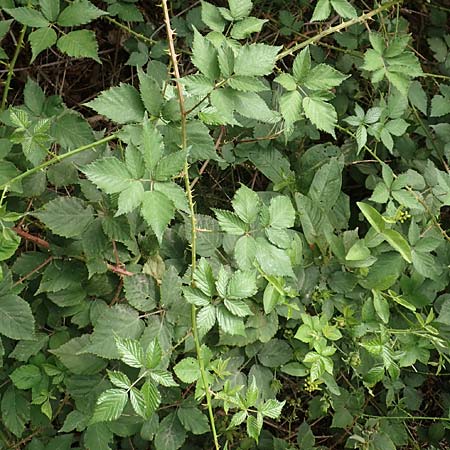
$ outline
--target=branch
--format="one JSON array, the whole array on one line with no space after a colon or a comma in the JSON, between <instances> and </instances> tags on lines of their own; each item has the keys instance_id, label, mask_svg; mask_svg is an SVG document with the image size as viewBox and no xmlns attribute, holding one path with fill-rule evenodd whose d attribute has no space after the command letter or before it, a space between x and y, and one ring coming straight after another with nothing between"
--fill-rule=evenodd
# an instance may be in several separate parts
<instances>
[{"instance_id":1,"label":"branch","mask_svg":"<svg viewBox=\"0 0 450 450\"><path fill-rule=\"evenodd\" d=\"M16 227L12 229L21 237L26 240L34 243L39 246L48 250L51 248L49 242L20 228ZM135 274L119 266L117 266L107 263L107 268L108 270L117 274L121 276L134 276Z\"/></svg>"},{"instance_id":2,"label":"branch","mask_svg":"<svg viewBox=\"0 0 450 450\"><path fill-rule=\"evenodd\" d=\"M369 12L350 20L341 23L341 24L331 27L304 41L280 53L277 57L277 62L287 56L291 55L299 50L306 47L319 41L325 37L359 23L364 22L369 19L383 11L384 11L402 2L404 0L394 0L384 4L377 8Z\"/></svg>"}]
</instances>

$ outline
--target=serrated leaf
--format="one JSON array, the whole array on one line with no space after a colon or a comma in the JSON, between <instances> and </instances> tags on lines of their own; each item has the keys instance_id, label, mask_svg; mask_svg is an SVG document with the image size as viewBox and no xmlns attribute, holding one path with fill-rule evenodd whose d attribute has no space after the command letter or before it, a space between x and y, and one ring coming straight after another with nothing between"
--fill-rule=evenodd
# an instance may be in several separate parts
<instances>
[{"instance_id":1,"label":"serrated leaf","mask_svg":"<svg viewBox=\"0 0 450 450\"><path fill-rule=\"evenodd\" d=\"M256 281L256 277L254 271L235 271L229 281L227 287L227 298L241 299L246 298L253 296L257 292Z\"/></svg>"},{"instance_id":2,"label":"serrated leaf","mask_svg":"<svg viewBox=\"0 0 450 450\"><path fill-rule=\"evenodd\" d=\"M214 325L216 321L216 310L215 306L211 305L207 305L199 309L197 313L197 323L199 330L202 335L206 334Z\"/></svg>"},{"instance_id":3,"label":"serrated leaf","mask_svg":"<svg viewBox=\"0 0 450 450\"><path fill-rule=\"evenodd\" d=\"M165 387L177 387L178 385L173 378L172 374L170 372L163 370L152 370L149 374L150 378L156 383L161 385Z\"/></svg>"},{"instance_id":4,"label":"serrated leaf","mask_svg":"<svg viewBox=\"0 0 450 450\"><path fill-rule=\"evenodd\" d=\"M57 0L39 0L39 4L41 11L43 14L48 20L52 22L56 21L60 11L60 2Z\"/></svg>"},{"instance_id":5,"label":"serrated leaf","mask_svg":"<svg viewBox=\"0 0 450 450\"><path fill-rule=\"evenodd\" d=\"M245 411L240 411L236 413L235 413L232 418L228 427L228 429L231 429L236 427L240 425L244 422L247 417L247 412Z\"/></svg>"},{"instance_id":6,"label":"serrated leaf","mask_svg":"<svg viewBox=\"0 0 450 450\"><path fill-rule=\"evenodd\" d=\"M183 170L186 158L186 152L182 150L180 151L174 152L169 155L162 157L158 162L154 170L153 175L155 180L162 181L168 180L178 175Z\"/></svg>"},{"instance_id":7,"label":"serrated leaf","mask_svg":"<svg viewBox=\"0 0 450 450\"><path fill-rule=\"evenodd\" d=\"M140 311L148 312L153 310L156 306L156 288L154 279L148 275L142 274L137 274L132 277L128 277L124 279L124 289L128 303L135 308Z\"/></svg>"},{"instance_id":8,"label":"serrated leaf","mask_svg":"<svg viewBox=\"0 0 450 450\"><path fill-rule=\"evenodd\" d=\"M102 16L107 14L106 12L101 10L95 6L88 0L76 0L72 3L68 5L60 14L57 20L57 23L62 26L67 27L77 26L86 24Z\"/></svg>"},{"instance_id":9,"label":"serrated leaf","mask_svg":"<svg viewBox=\"0 0 450 450\"><path fill-rule=\"evenodd\" d=\"M145 107L148 112L153 116L159 117L160 113L164 99L161 90L160 86L156 80L152 77L140 69L138 71L138 75L140 86L140 94Z\"/></svg>"},{"instance_id":10,"label":"serrated leaf","mask_svg":"<svg viewBox=\"0 0 450 450\"><path fill-rule=\"evenodd\" d=\"M32 57L29 63L32 63L41 52L55 44L57 40L57 35L53 28L48 27L44 27L34 31L29 34L28 38L32 51Z\"/></svg>"},{"instance_id":11,"label":"serrated leaf","mask_svg":"<svg viewBox=\"0 0 450 450\"><path fill-rule=\"evenodd\" d=\"M302 110L302 98L299 92L295 90L284 93L280 98L279 102L280 106L280 111L283 118L286 122L287 128L291 127L294 123L302 118L301 114Z\"/></svg>"},{"instance_id":12,"label":"serrated leaf","mask_svg":"<svg viewBox=\"0 0 450 450\"><path fill-rule=\"evenodd\" d=\"M253 33L260 32L263 26L268 20L263 19L259 19L255 17L248 17L234 24L230 32L231 36L235 39L244 39L248 37Z\"/></svg>"},{"instance_id":13,"label":"serrated leaf","mask_svg":"<svg viewBox=\"0 0 450 450\"><path fill-rule=\"evenodd\" d=\"M305 86L309 89L314 90L329 90L335 87L340 85L343 81L349 77L349 75L345 75L340 72L329 65L325 64L319 64L311 69L308 73L304 81Z\"/></svg>"},{"instance_id":14,"label":"serrated leaf","mask_svg":"<svg viewBox=\"0 0 450 450\"><path fill-rule=\"evenodd\" d=\"M213 81L219 77L219 67L217 57L217 51L207 38L203 36L194 28L194 36L191 61L200 71L202 73Z\"/></svg>"},{"instance_id":15,"label":"serrated leaf","mask_svg":"<svg viewBox=\"0 0 450 450\"><path fill-rule=\"evenodd\" d=\"M23 390L30 389L35 385L39 383L41 379L42 375L40 370L38 366L31 364L23 365L15 369L9 376L14 385L19 389Z\"/></svg>"},{"instance_id":16,"label":"serrated leaf","mask_svg":"<svg viewBox=\"0 0 450 450\"><path fill-rule=\"evenodd\" d=\"M113 385L119 388L126 389L126 390L130 388L132 383L131 382L127 375L119 371L113 371L107 370L108 376L108 377Z\"/></svg>"},{"instance_id":17,"label":"serrated leaf","mask_svg":"<svg viewBox=\"0 0 450 450\"><path fill-rule=\"evenodd\" d=\"M232 202L233 208L236 213L240 219L249 224L255 221L259 212L260 204L260 200L258 194L244 185L243 185L237 190Z\"/></svg>"},{"instance_id":18,"label":"serrated leaf","mask_svg":"<svg viewBox=\"0 0 450 450\"><path fill-rule=\"evenodd\" d=\"M257 77L241 76L234 76L228 80L228 85L232 88L239 91L246 92L258 92L265 91L269 88Z\"/></svg>"},{"instance_id":19,"label":"serrated leaf","mask_svg":"<svg viewBox=\"0 0 450 450\"><path fill-rule=\"evenodd\" d=\"M25 429L25 425L30 419L30 402L20 392L10 385L3 394L1 404L2 424L17 437L21 437Z\"/></svg>"},{"instance_id":20,"label":"serrated leaf","mask_svg":"<svg viewBox=\"0 0 450 450\"><path fill-rule=\"evenodd\" d=\"M253 314L250 308L247 303L243 300L239 299L225 299L224 302L225 307L227 308L229 312L238 317L244 317L248 316L253 315Z\"/></svg>"},{"instance_id":21,"label":"serrated leaf","mask_svg":"<svg viewBox=\"0 0 450 450\"><path fill-rule=\"evenodd\" d=\"M279 229L290 228L294 226L295 218L295 212L291 201L288 197L284 196L277 196L272 199L269 206L269 224L272 228Z\"/></svg>"},{"instance_id":22,"label":"serrated leaf","mask_svg":"<svg viewBox=\"0 0 450 450\"><path fill-rule=\"evenodd\" d=\"M191 357L188 357L183 359L175 365L173 369L178 378L185 383L192 383L200 378L200 371L199 366L197 360Z\"/></svg>"},{"instance_id":23,"label":"serrated leaf","mask_svg":"<svg viewBox=\"0 0 450 450\"><path fill-rule=\"evenodd\" d=\"M164 418L159 425L158 431L155 436L154 443L156 450L178 450L183 444L186 438L186 433L175 413L171 413Z\"/></svg>"},{"instance_id":24,"label":"serrated leaf","mask_svg":"<svg viewBox=\"0 0 450 450\"><path fill-rule=\"evenodd\" d=\"M389 304L387 300L382 294L382 293L376 290L372 290L373 298L373 303L375 310L377 314L383 322L383 323L387 324L389 321L390 313L389 308Z\"/></svg>"},{"instance_id":25,"label":"serrated leaf","mask_svg":"<svg viewBox=\"0 0 450 450\"><path fill-rule=\"evenodd\" d=\"M143 417L147 419L156 411L161 402L161 395L157 387L152 382L147 380L142 387L140 392L144 401L145 408L143 412Z\"/></svg>"},{"instance_id":26,"label":"serrated leaf","mask_svg":"<svg viewBox=\"0 0 450 450\"><path fill-rule=\"evenodd\" d=\"M272 72L276 61L276 57L281 47L273 46L258 43L256 44L244 45L240 50L236 58L234 68L236 75L253 76L261 76L266 75Z\"/></svg>"},{"instance_id":27,"label":"serrated leaf","mask_svg":"<svg viewBox=\"0 0 450 450\"><path fill-rule=\"evenodd\" d=\"M257 442L259 441L259 435L260 435L263 423L263 419L262 414L258 413L257 416L249 415L246 422L247 428L247 434Z\"/></svg>"},{"instance_id":28,"label":"serrated leaf","mask_svg":"<svg viewBox=\"0 0 450 450\"><path fill-rule=\"evenodd\" d=\"M142 122L144 115L144 107L138 91L133 86L123 83L118 86L102 92L97 98L85 104L100 114L118 123L123 124L133 122Z\"/></svg>"},{"instance_id":29,"label":"serrated leaf","mask_svg":"<svg viewBox=\"0 0 450 450\"><path fill-rule=\"evenodd\" d=\"M175 208L173 202L164 193L157 191L146 191L142 203L141 214L147 223L152 229L161 244L164 232L172 219L174 218Z\"/></svg>"},{"instance_id":30,"label":"serrated leaf","mask_svg":"<svg viewBox=\"0 0 450 450\"><path fill-rule=\"evenodd\" d=\"M254 92L239 92L241 91L235 93L234 98L234 108L237 112L245 117L267 123L277 123L280 119L279 113L271 110L261 96Z\"/></svg>"},{"instance_id":31,"label":"serrated leaf","mask_svg":"<svg viewBox=\"0 0 450 450\"><path fill-rule=\"evenodd\" d=\"M87 57L101 63L98 54L98 45L94 31L88 30L76 30L70 32L67 34L60 37L57 42L58 49L69 56L77 58L82 57Z\"/></svg>"},{"instance_id":32,"label":"serrated leaf","mask_svg":"<svg viewBox=\"0 0 450 450\"><path fill-rule=\"evenodd\" d=\"M94 423L96 424L89 425L83 435L85 447L90 450L111 450L109 445L112 441L114 436L106 424L102 423Z\"/></svg>"},{"instance_id":33,"label":"serrated leaf","mask_svg":"<svg viewBox=\"0 0 450 450\"><path fill-rule=\"evenodd\" d=\"M145 359L144 352L141 345L139 341L133 339L123 338L116 336L114 337L115 343L120 358L122 362L131 367L140 368L144 367L145 363Z\"/></svg>"},{"instance_id":34,"label":"serrated leaf","mask_svg":"<svg viewBox=\"0 0 450 450\"><path fill-rule=\"evenodd\" d=\"M334 136L334 128L337 124L337 113L333 106L320 98L312 97L304 97L302 103L303 108L306 116L319 130L325 131Z\"/></svg>"},{"instance_id":35,"label":"serrated leaf","mask_svg":"<svg viewBox=\"0 0 450 450\"><path fill-rule=\"evenodd\" d=\"M214 209L220 227L223 231L232 235L242 235L246 232L247 228L246 224L235 214L229 211L224 210Z\"/></svg>"},{"instance_id":36,"label":"serrated leaf","mask_svg":"<svg viewBox=\"0 0 450 450\"><path fill-rule=\"evenodd\" d=\"M357 17L357 14L355 8L346 0L331 0L331 4L333 8L341 17L349 19Z\"/></svg>"},{"instance_id":37,"label":"serrated leaf","mask_svg":"<svg viewBox=\"0 0 450 450\"><path fill-rule=\"evenodd\" d=\"M330 0L318 0L314 10L313 15L311 19L312 22L317 21L321 21L326 20L329 16L331 12L331 9Z\"/></svg>"},{"instance_id":38,"label":"serrated leaf","mask_svg":"<svg viewBox=\"0 0 450 450\"><path fill-rule=\"evenodd\" d=\"M229 0L228 3L231 16L235 20L240 20L246 18L250 13L253 7L252 0Z\"/></svg>"},{"instance_id":39,"label":"serrated leaf","mask_svg":"<svg viewBox=\"0 0 450 450\"><path fill-rule=\"evenodd\" d=\"M125 164L117 158L113 157L105 157L90 164L82 169L82 171L87 177L91 181L102 190L109 194L121 193L132 186L132 177Z\"/></svg>"},{"instance_id":40,"label":"serrated leaf","mask_svg":"<svg viewBox=\"0 0 450 450\"><path fill-rule=\"evenodd\" d=\"M285 251L278 248L269 243L265 239L257 238L256 258L262 270L268 275L285 276L293 276L292 266L289 257Z\"/></svg>"},{"instance_id":41,"label":"serrated leaf","mask_svg":"<svg viewBox=\"0 0 450 450\"><path fill-rule=\"evenodd\" d=\"M219 305L216 309L216 313L217 321L219 326L222 331L231 335L238 335L245 336L245 328L243 320L241 318L237 317L230 312L223 305Z\"/></svg>"},{"instance_id":42,"label":"serrated leaf","mask_svg":"<svg viewBox=\"0 0 450 450\"><path fill-rule=\"evenodd\" d=\"M153 369L158 366L161 361L162 357L162 350L160 345L158 339L153 339L150 343L147 348L146 352L145 361L145 367L149 369Z\"/></svg>"},{"instance_id":43,"label":"serrated leaf","mask_svg":"<svg viewBox=\"0 0 450 450\"><path fill-rule=\"evenodd\" d=\"M59 197L44 205L43 210L33 214L37 217L54 233L67 238L75 237L81 235L94 220L93 209L89 204L87 207L83 201L76 197Z\"/></svg>"},{"instance_id":44,"label":"serrated leaf","mask_svg":"<svg viewBox=\"0 0 450 450\"><path fill-rule=\"evenodd\" d=\"M49 22L45 18L40 12L30 7L19 7L17 8L4 8L5 11L21 24L37 28L45 27L49 26Z\"/></svg>"},{"instance_id":45,"label":"serrated leaf","mask_svg":"<svg viewBox=\"0 0 450 450\"><path fill-rule=\"evenodd\" d=\"M268 417L272 419L276 419L280 416L282 409L286 402L285 401L281 402L278 401L274 399L268 399L263 405L258 408L258 410L263 416Z\"/></svg>"},{"instance_id":46,"label":"serrated leaf","mask_svg":"<svg viewBox=\"0 0 450 450\"><path fill-rule=\"evenodd\" d=\"M128 396L126 391L121 389L108 389L100 395L97 401L93 416L91 420L91 424L99 422L112 421L118 419L122 413L128 400Z\"/></svg>"},{"instance_id":47,"label":"serrated leaf","mask_svg":"<svg viewBox=\"0 0 450 450\"><path fill-rule=\"evenodd\" d=\"M222 32L224 28L226 23L224 19L220 13L220 10L214 5L205 1L201 1L201 17L203 22L212 30L218 32Z\"/></svg>"},{"instance_id":48,"label":"serrated leaf","mask_svg":"<svg viewBox=\"0 0 450 450\"><path fill-rule=\"evenodd\" d=\"M208 418L199 409L192 407L182 407L177 410L177 415L184 428L188 431L192 432L195 435L200 435L209 432L209 425Z\"/></svg>"}]
</instances>

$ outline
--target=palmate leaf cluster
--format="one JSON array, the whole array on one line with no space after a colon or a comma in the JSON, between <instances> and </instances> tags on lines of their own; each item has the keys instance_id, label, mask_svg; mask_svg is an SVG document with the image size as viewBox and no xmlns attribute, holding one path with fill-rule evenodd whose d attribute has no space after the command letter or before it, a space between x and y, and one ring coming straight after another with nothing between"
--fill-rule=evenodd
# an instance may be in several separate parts
<instances>
[{"instance_id":1,"label":"palmate leaf cluster","mask_svg":"<svg viewBox=\"0 0 450 450\"><path fill-rule=\"evenodd\" d=\"M95 33L104 21L134 33L125 44L134 77L108 87L83 104L82 114L28 76L22 95L0 112L0 363L0 448L112 450L122 448L166 450L214 449L211 423L213 419L220 449L321 450L335 446L360 449L445 448L449 440L448 401L450 301L449 293L450 107L448 13L427 3L426 32L420 44L412 38L413 25L403 11L384 3L370 21L361 19L361 3L348 0L323 0L280 7L273 16L264 12L264 1L203 2L172 18L182 76L175 80L167 53L167 36L158 28L147 34L145 8L138 2L109 0L105 2L40 0L28 3L0 0L6 20L0 21L0 39L22 28L32 63L54 44L67 57L101 60ZM334 33L322 34L332 13L342 19ZM105 120L94 130L86 119L88 110ZM304 42L303 26L313 27L312 41ZM7 39L0 59L8 59Z\"/></svg>"}]
</instances>

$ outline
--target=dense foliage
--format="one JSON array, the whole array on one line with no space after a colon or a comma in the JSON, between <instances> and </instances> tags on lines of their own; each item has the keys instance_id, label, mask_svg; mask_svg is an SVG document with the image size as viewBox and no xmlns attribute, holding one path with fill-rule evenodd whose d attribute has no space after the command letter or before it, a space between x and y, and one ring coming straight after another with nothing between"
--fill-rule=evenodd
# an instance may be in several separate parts
<instances>
[{"instance_id":1,"label":"dense foliage","mask_svg":"<svg viewBox=\"0 0 450 450\"><path fill-rule=\"evenodd\" d=\"M3 86L0 113L0 259L1 263L0 302L0 448L36 450L93 449L221 449L308 450L351 448L369 450L449 448L450 236L450 9L443 1L295 1L235 0L151 5L133 0L0 0L0 57Z\"/></svg>"}]
</instances>

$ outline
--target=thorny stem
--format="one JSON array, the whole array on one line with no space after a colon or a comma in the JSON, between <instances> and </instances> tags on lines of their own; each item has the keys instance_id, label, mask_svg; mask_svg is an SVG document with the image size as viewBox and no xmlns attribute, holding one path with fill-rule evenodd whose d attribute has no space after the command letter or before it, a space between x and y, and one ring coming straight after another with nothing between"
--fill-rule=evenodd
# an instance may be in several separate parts
<instances>
[{"instance_id":1,"label":"thorny stem","mask_svg":"<svg viewBox=\"0 0 450 450\"><path fill-rule=\"evenodd\" d=\"M185 151L185 160L183 173L187 198L189 206L189 212L191 224L191 283L194 283L193 277L196 266L196 222L193 195L190 184L187 142L187 113L184 102L183 89L180 81L180 75L174 41L174 33L171 27L167 0L162 0L162 5L169 47L169 51L175 77L175 82L176 86L181 117L181 146L183 151ZM192 330L201 377L205 393L210 422L211 431L213 436L214 444L216 450L220 450L220 447L216 430L210 390L203 359L201 353L201 348L196 316L196 307L192 304L191 313Z\"/></svg>"},{"instance_id":2,"label":"thorny stem","mask_svg":"<svg viewBox=\"0 0 450 450\"><path fill-rule=\"evenodd\" d=\"M13 57L9 65L7 77L4 85L4 89L1 103L0 108L0 112L3 112L6 106L8 94L10 89L10 86L14 72L15 65L17 61L19 55L22 48L25 35L27 28L24 24L20 33L19 37Z\"/></svg>"},{"instance_id":3,"label":"thorny stem","mask_svg":"<svg viewBox=\"0 0 450 450\"><path fill-rule=\"evenodd\" d=\"M287 56L291 55L300 50L306 47L311 44L314 44L319 41L325 37L340 31L358 23L364 22L369 19L383 11L384 11L402 2L404 0L394 0L384 4L377 8L367 13L365 13L353 19L343 22L338 25L330 27L314 36L282 52L277 56L277 60L280 60Z\"/></svg>"}]
</instances>

